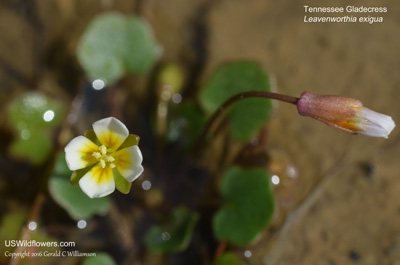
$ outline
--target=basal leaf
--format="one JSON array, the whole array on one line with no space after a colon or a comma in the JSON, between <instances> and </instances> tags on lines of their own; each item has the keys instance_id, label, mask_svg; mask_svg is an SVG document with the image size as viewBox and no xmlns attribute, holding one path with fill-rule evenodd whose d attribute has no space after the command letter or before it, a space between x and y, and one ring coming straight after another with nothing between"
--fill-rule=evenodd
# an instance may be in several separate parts
<instances>
[{"instance_id":1,"label":"basal leaf","mask_svg":"<svg viewBox=\"0 0 400 265\"><path fill-rule=\"evenodd\" d=\"M159 47L154 38L149 24L144 20L135 16L127 16L114 12L100 14L91 22L83 34L79 41L77 51L77 57L90 80L98 79L102 79L111 84L115 83L128 72L133 72L140 73L148 71L159 57Z\"/></svg>"},{"instance_id":2,"label":"basal leaf","mask_svg":"<svg viewBox=\"0 0 400 265\"><path fill-rule=\"evenodd\" d=\"M217 69L203 88L200 95L200 100L205 109L211 113L215 111L228 99L233 96L242 92L251 91L270 91L270 80L268 74L259 63L248 61L240 61L226 64ZM235 103L230 110L230 127L233 135L240 140L249 140L263 125L269 119L272 106L271 100L263 98L248 98Z\"/></svg>"},{"instance_id":3,"label":"basal leaf","mask_svg":"<svg viewBox=\"0 0 400 265\"><path fill-rule=\"evenodd\" d=\"M160 56L161 48L156 42L151 28L149 24L144 20L140 18L136 17L129 17L127 20L127 51L124 58L128 69L133 72L138 73L146 72L153 66L155 62Z\"/></svg>"},{"instance_id":4,"label":"basal leaf","mask_svg":"<svg viewBox=\"0 0 400 265\"><path fill-rule=\"evenodd\" d=\"M114 83L124 75L125 69L123 58L125 56L127 47L126 34L126 18L121 14L114 12L99 15L93 19L79 40L77 52L78 59L90 79L104 79L108 83Z\"/></svg>"},{"instance_id":5,"label":"basal leaf","mask_svg":"<svg viewBox=\"0 0 400 265\"><path fill-rule=\"evenodd\" d=\"M60 171L61 165L56 164L62 163L62 159L66 156L62 153L57 156L55 170L51 176L49 182L49 190L51 195L55 201L69 213L71 217L77 220L84 219L88 218L95 214L105 214L109 210L110 204L109 198L107 197L92 199L82 192L79 186L75 186L71 185L69 177L70 177L70 171L66 172ZM85 174L83 172L80 177L81 177ZM79 180L75 183L78 184ZM87 171L89 169L84 169Z\"/></svg>"},{"instance_id":6,"label":"basal leaf","mask_svg":"<svg viewBox=\"0 0 400 265\"><path fill-rule=\"evenodd\" d=\"M266 226L272 217L274 209L274 198L270 186L268 175L264 168L241 169L237 167L231 167L225 175L221 187L221 192L226 202L222 208L216 213L213 219L213 227L216 237L220 240L227 240L237 245L243 246L251 243Z\"/></svg>"},{"instance_id":7,"label":"basal leaf","mask_svg":"<svg viewBox=\"0 0 400 265\"><path fill-rule=\"evenodd\" d=\"M55 201L61 206L69 213L71 217L77 220L84 219L88 218L95 214L105 214L109 209L109 198L107 197L93 199L89 198L86 194L84 194L80 187L71 185L70 181L62 177L56 176L52 176L49 182L49 187L50 193Z\"/></svg>"},{"instance_id":8,"label":"basal leaf","mask_svg":"<svg viewBox=\"0 0 400 265\"><path fill-rule=\"evenodd\" d=\"M13 156L24 159L27 159L34 164L39 164L45 161L48 157L53 147L53 143L48 135L42 131L38 131L34 129L30 130L25 129L25 131L21 132L20 137L13 142L10 147L10 152Z\"/></svg>"},{"instance_id":9,"label":"basal leaf","mask_svg":"<svg viewBox=\"0 0 400 265\"><path fill-rule=\"evenodd\" d=\"M39 92L28 92L14 99L8 107L7 116L9 122L14 129L22 133L25 131L34 130L43 130L47 128L53 128L59 125L64 118L65 110L63 105L59 102Z\"/></svg>"}]
</instances>

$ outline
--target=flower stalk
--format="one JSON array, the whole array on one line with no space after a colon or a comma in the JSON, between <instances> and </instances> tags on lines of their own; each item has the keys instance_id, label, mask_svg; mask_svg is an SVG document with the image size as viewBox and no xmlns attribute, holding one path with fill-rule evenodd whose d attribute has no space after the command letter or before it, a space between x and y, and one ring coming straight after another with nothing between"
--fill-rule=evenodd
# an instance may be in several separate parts
<instances>
[{"instance_id":1,"label":"flower stalk","mask_svg":"<svg viewBox=\"0 0 400 265\"><path fill-rule=\"evenodd\" d=\"M194 149L194 153L197 154L204 142L206 137L210 134L211 129L214 124L227 108L238 101L248 98L266 98L273 99L285 102L296 105L300 98L290 96L277 93L262 91L247 91L249 92L244 92L233 96L224 102L214 113L209 119L203 129L197 141Z\"/></svg>"},{"instance_id":2,"label":"flower stalk","mask_svg":"<svg viewBox=\"0 0 400 265\"><path fill-rule=\"evenodd\" d=\"M220 108L215 111L206 124L202 131L194 148L195 154L197 154L204 142L206 137L210 134L211 129L214 124L227 108L236 102L246 98L267 98L281 101L296 105L298 112L301 116L307 116L318 120L332 127L347 133L354 134L360 134L372 137L380 137L387 138L395 126L393 119L389 116L373 111L363 106L362 102L356 99L341 96L321 95L316 95L309 92L305 92L301 94L300 98L290 96L271 92L259 91L250 91L234 95L223 103Z\"/></svg>"}]
</instances>

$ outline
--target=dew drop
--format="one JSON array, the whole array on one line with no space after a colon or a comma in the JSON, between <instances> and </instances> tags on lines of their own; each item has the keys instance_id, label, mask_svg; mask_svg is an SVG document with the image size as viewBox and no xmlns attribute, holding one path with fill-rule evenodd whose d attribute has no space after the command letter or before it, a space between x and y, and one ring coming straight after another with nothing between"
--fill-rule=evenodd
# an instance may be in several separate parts
<instances>
[{"instance_id":1,"label":"dew drop","mask_svg":"<svg viewBox=\"0 0 400 265\"><path fill-rule=\"evenodd\" d=\"M32 231L36 230L37 228L37 223L34 221L30 221L28 224L28 229Z\"/></svg>"},{"instance_id":2,"label":"dew drop","mask_svg":"<svg viewBox=\"0 0 400 265\"><path fill-rule=\"evenodd\" d=\"M142 186L143 190L147 190L146 191L151 189L152 185L152 183L148 180L146 180L142 182Z\"/></svg>"},{"instance_id":3,"label":"dew drop","mask_svg":"<svg viewBox=\"0 0 400 265\"><path fill-rule=\"evenodd\" d=\"M96 90L101 90L105 88L106 84L104 80L100 79L97 79L92 82L92 87Z\"/></svg>"},{"instance_id":4,"label":"dew drop","mask_svg":"<svg viewBox=\"0 0 400 265\"><path fill-rule=\"evenodd\" d=\"M23 130L22 130L20 135L22 139L26 140L29 139L31 134L29 130L25 129Z\"/></svg>"},{"instance_id":5,"label":"dew drop","mask_svg":"<svg viewBox=\"0 0 400 265\"><path fill-rule=\"evenodd\" d=\"M77 222L77 226L79 229L83 229L86 228L87 224L88 223L84 220L80 220Z\"/></svg>"},{"instance_id":6,"label":"dew drop","mask_svg":"<svg viewBox=\"0 0 400 265\"><path fill-rule=\"evenodd\" d=\"M172 99L173 103L178 104L182 101L182 97L181 94L177 93L175 93L172 97Z\"/></svg>"},{"instance_id":7,"label":"dew drop","mask_svg":"<svg viewBox=\"0 0 400 265\"><path fill-rule=\"evenodd\" d=\"M246 250L244 253L244 255L246 258L250 258L252 256L252 252L250 250Z\"/></svg>"},{"instance_id":8,"label":"dew drop","mask_svg":"<svg viewBox=\"0 0 400 265\"><path fill-rule=\"evenodd\" d=\"M43 115L43 117L44 121L49 122L53 120L55 116L55 115L54 111L50 110L47 110Z\"/></svg>"},{"instance_id":9,"label":"dew drop","mask_svg":"<svg viewBox=\"0 0 400 265\"><path fill-rule=\"evenodd\" d=\"M275 175L274 174L271 178L271 180L274 185L278 185L280 183L280 179L279 176Z\"/></svg>"}]
</instances>

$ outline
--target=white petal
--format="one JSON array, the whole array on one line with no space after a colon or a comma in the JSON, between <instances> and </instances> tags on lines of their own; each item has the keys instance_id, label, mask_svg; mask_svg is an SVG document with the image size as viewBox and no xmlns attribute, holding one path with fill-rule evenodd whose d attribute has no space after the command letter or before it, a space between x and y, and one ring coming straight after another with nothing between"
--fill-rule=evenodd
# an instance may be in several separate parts
<instances>
[{"instance_id":1,"label":"white petal","mask_svg":"<svg viewBox=\"0 0 400 265\"><path fill-rule=\"evenodd\" d=\"M357 111L357 116L359 116L360 122L359 126L361 130L356 133L368 136L375 137L379 137L388 138L388 136L395 127L395 123L391 117L371 110L364 107Z\"/></svg>"},{"instance_id":2,"label":"white petal","mask_svg":"<svg viewBox=\"0 0 400 265\"><path fill-rule=\"evenodd\" d=\"M131 182L138 178L143 171L143 166L141 165L143 158L139 147L135 145L118 151L115 156L116 162L115 161L116 167L119 172L127 181Z\"/></svg>"},{"instance_id":3,"label":"white petal","mask_svg":"<svg viewBox=\"0 0 400 265\"><path fill-rule=\"evenodd\" d=\"M128 136L129 132L126 126L122 122L117 119L113 117L109 117L98 121L93 124L93 128L97 137L102 145L104 145L109 148L115 151L124 141Z\"/></svg>"},{"instance_id":4,"label":"white petal","mask_svg":"<svg viewBox=\"0 0 400 265\"><path fill-rule=\"evenodd\" d=\"M97 198L107 196L115 190L115 184L112 169L108 167L102 168L100 164L95 166L80 179L79 184L83 192L91 198Z\"/></svg>"},{"instance_id":5,"label":"white petal","mask_svg":"<svg viewBox=\"0 0 400 265\"><path fill-rule=\"evenodd\" d=\"M87 138L83 136L78 136L71 140L65 147L66 159L67 164L70 170L74 171L75 170L81 169L93 164L97 161L92 155L93 153L98 151L98 146Z\"/></svg>"}]
</instances>

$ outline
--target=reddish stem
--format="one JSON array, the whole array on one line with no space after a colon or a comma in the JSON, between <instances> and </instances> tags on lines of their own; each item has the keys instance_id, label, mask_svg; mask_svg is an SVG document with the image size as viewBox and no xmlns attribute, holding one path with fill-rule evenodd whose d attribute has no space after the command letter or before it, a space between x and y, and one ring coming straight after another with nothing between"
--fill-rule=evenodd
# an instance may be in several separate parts
<instances>
[{"instance_id":1,"label":"reddish stem","mask_svg":"<svg viewBox=\"0 0 400 265\"><path fill-rule=\"evenodd\" d=\"M214 260L215 260L220 256L222 255L226 248L228 244L227 241L221 241L218 246L214 254Z\"/></svg>"},{"instance_id":2,"label":"reddish stem","mask_svg":"<svg viewBox=\"0 0 400 265\"><path fill-rule=\"evenodd\" d=\"M224 111L234 103L243 99L248 98L266 98L273 99L285 102L292 104L297 105L299 98L294 97L286 95L271 92L259 91L250 91L248 92L244 92L233 96L224 102L213 114L206 124L201 133L197 141L194 149L194 153L197 154L203 144L205 139L210 132L211 128L218 118L222 115Z\"/></svg>"}]
</instances>

